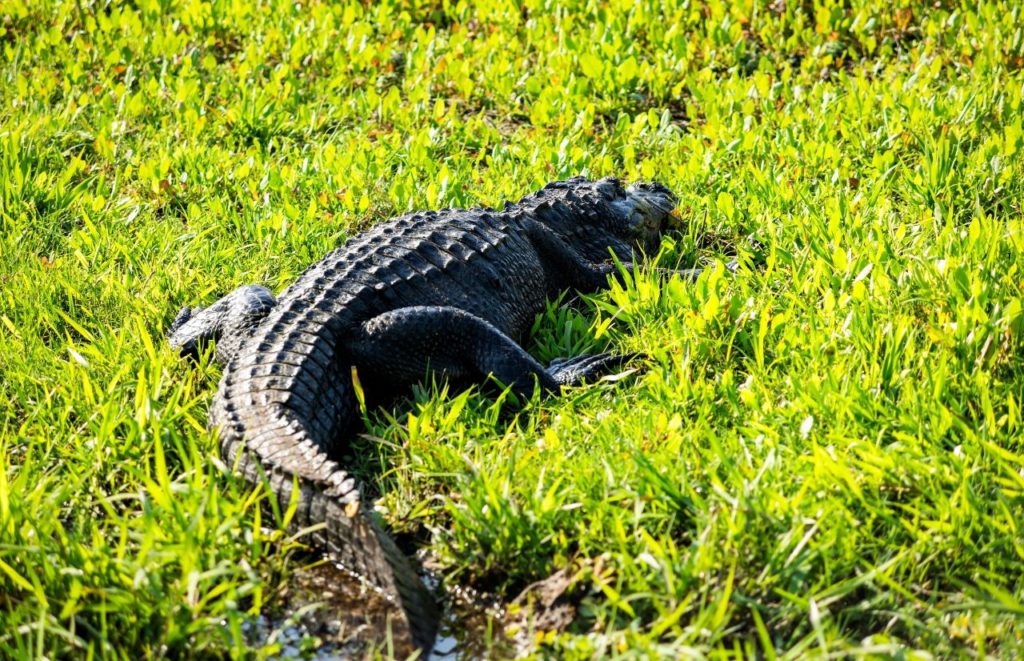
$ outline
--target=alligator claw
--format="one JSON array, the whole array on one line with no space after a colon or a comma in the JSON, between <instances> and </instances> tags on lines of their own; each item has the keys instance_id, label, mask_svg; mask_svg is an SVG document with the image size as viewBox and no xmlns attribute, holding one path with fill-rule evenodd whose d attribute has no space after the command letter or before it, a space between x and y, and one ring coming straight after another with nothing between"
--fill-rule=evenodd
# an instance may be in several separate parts
<instances>
[{"instance_id":1,"label":"alligator claw","mask_svg":"<svg viewBox=\"0 0 1024 661\"><path fill-rule=\"evenodd\" d=\"M166 334L169 338L173 334L193 316L193 309L187 306L186 306L181 308L181 309L169 327Z\"/></svg>"},{"instance_id":2,"label":"alligator claw","mask_svg":"<svg viewBox=\"0 0 1024 661\"><path fill-rule=\"evenodd\" d=\"M618 354L610 353L601 353L585 355L566 359L556 359L551 362L548 369L550 374L560 386L566 387L578 385L584 381L592 380L613 372L628 363L643 356L639 353Z\"/></svg>"}]
</instances>

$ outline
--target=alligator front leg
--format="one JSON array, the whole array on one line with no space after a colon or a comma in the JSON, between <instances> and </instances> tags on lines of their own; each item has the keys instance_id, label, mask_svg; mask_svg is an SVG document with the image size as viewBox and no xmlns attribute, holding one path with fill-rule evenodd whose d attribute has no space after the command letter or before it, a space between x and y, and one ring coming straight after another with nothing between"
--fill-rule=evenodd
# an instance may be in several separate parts
<instances>
[{"instance_id":1,"label":"alligator front leg","mask_svg":"<svg viewBox=\"0 0 1024 661\"><path fill-rule=\"evenodd\" d=\"M215 360L225 365L234 354L241 342L270 311L276 303L274 296L266 287L249 285L238 288L206 308L183 308L172 323L168 331L169 344L183 356L196 357L209 341L217 341Z\"/></svg>"},{"instance_id":2,"label":"alligator front leg","mask_svg":"<svg viewBox=\"0 0 1024 661\"><path fill-rule=\"evenodd\" d=\"M487 321L458 308L435 306L411 306L382 314L363 324L362 333L349 346L355 366L372 382L400 386L418 381L430 370L460 381L482 381L491 375L521 396L529 396L537 383L545 392L555 392L564 386L572 386L614 370L636 356L605 353L556 361L546 368L509 337Z\"/></svg>"},{"instance_id":3,"label":"alligator front leg","mask_svg":"<svg viewBox=\"0 0 1024 661\"><path fill-rule=\"evenodd\" d=\"M573 247L549 228L538 222L527 224L527 232L532 244L542 259L547 273L556 280L557 289L567 286L584 293L588 293L607 288L609 275L621 279L621 274L616 265L611 263L592 263L585 258ZM674 274L685 280L696 280L704 269L699 268L672 270L658 269L668 275ZM621 266L626 273L633 274L636 265L630 261L621 261ZM624 249L620 248L615 254L624 253Z\"/></svg>"}]
</instances>

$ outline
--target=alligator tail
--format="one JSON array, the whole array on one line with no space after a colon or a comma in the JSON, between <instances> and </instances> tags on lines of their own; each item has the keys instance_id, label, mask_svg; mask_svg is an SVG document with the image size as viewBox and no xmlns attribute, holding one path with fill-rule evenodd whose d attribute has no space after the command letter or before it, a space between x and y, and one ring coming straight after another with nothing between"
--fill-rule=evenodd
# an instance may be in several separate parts
<instances>
[{"instance_id":1,"label":"alligator tail","mask_svg":"<svg viewBox=\"0 0 1024 661\"><path fill-rule=\"evenodd\" d=\"M218 428L223 459L250 483L261 484L265 478L283 510L291 503L293 488L298 488L298 507L288 527L294 532L325 524L310 535L313 544L378 591L401 611L398 621L392 621L392 634L397 642L404 638L425 652L431 649L438 625L439 615L435 600L418 575L410 559L403 553L362 501L356 481L309 438L309 426L298 419L294 411L272 404L256 407L264 410L256 415L243 415L233 406L224 381L211 408L210 424Z\"/></svg>"}]
</instances>

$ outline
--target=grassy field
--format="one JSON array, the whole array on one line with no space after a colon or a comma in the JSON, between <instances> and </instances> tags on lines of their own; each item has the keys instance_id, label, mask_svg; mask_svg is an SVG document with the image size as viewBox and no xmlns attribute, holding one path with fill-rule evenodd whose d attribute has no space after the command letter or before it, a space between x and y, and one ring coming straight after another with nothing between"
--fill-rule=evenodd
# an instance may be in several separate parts
<instances>
[{"instance_id":1,"label":"grassy field","mask_svg":"<svg viewBox=\"0 0 1024 661\"><path fill-rule=\"evenodd\" d=\"M636 373L514 408L485 394L424 387L395 409L371 412L352 454L390 527L425 544L450 583L471 585L505 600L560 569L571 572L578 616L566 631L532 633L535 653L584 658L617 654L759 656L895 654L913 658L1024 654L1024 208L1024 7L1017 1L991 2L673 2L338 4L308 0L0 1L0 657L167 657L272 655L276 647L248 650L242 623L273 606L295 565L291 545L259 509L261 497L225 472L204 421L219 369L182 362L164 345L163 332L182 304L208 303L243 282L282 288L310 263L360 229L408 209L500 203L572 174L658 179L680 194L680 226L649 265L711 265L696 284L645 273L602 296L552 301L527 343L540 359L604 349L647 353Z\"/></svg>"}]
</instances>

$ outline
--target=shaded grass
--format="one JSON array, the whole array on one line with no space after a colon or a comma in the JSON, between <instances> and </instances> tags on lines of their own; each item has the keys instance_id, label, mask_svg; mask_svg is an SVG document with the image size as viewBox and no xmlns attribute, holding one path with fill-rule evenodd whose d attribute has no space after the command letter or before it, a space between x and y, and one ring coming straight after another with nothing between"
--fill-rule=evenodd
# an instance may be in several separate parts
<instances>
[{"instance_id":1,"label":"shaded grass","mask_svg":"<svg viewBox=\"0 0 1024 661\"><path fill-rule=\"evenodd\" d=\"M1020 654L1024 608L1021 304L1024 56L1018 4L860 4L580 3L560 12L539 2L508 9L501 5L182 2L4 2L0 18L0 380L0 654L7 656L268 655L246 647L241 623L274 603L274 591L288 579L290 543L259 513L262 494L232 480L204 427L216 367L183 365L163 346L162 331L181 305L207 302L241 283L260 282L279 290L309 263L361 228L406 209L501 203L552 179L583 173L659 179L680 194L679 226L645 273L603 295L552 302L527 343L543 359L607 348L648 354L635 374L515 408L489 394L421 387L407 403L368 419L370 436L352 447L389 524L426 542L450 578L506 596L569 565L585 598L569 631L537 635L538 650L560 656L659 655ZM652 269L697 261L712 265L695 285L664 277ZM721 264L735 256L741 267L733 276Z\"/></svg>"}]
</instances>

